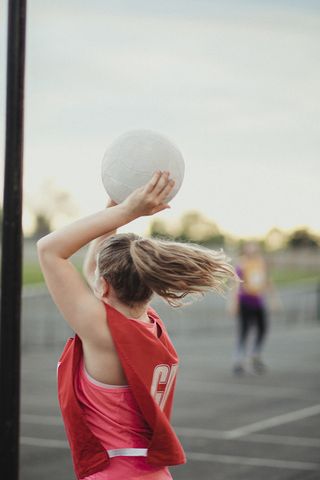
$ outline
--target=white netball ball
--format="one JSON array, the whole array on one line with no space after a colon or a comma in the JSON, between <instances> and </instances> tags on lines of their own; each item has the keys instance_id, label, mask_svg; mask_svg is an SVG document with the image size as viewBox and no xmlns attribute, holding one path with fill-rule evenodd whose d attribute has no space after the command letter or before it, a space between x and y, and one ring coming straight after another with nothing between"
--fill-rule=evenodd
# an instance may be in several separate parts
<instances>
[{"instance_id":1,"label":"white netball ball","mask_svg":"<svg viewBox=\"0 0 320 480\"><path fill-rule=\"evenodd\" d=\"M175 182L175 186L166 200L168 202L176 195L182 184L185 168L183 156L175 144L166 137L161 134L147 130L132 130L123 134L112 143L107 150L103 158L101 171L103 184L106 191L112 200L117 203L121 203L132 191L139 187L144 185L151 179L154 172L158 170L170 172L170 176Z\"/></svg>"}]
</instances>

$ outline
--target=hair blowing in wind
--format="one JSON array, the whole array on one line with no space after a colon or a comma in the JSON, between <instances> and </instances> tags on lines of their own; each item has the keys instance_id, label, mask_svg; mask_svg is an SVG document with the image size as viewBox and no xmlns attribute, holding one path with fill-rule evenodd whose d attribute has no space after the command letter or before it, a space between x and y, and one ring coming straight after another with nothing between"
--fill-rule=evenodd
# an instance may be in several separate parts
<instances>
[{"instance_id":1,"label":"hair blowing in wind","mask_svg":"<svg viewBox=\"0 0 320 480\"><path fill-rule=\"evenodd\" d=\"M223 251L214 251L191 244L184 244L162 240L142 239L131 243L131 256L139 274L144 281L153 291L166 300L171 306L180 306L184 304L180 300L190 294L203 294L210 291L222 294L226 290L228 278L237 278L233 268L229 263Z\"/></svg>"},{"instance_id":2,"label":"hair blowing in wind","mask_svg":"<svg viewBox=\"0 0 320 480\"><path fill-rule=\"evenodd\" d=\"M229 280L239 280L235 270L222 250L216 251L196 245L149 238L142 238L133 234L120 234L110 238L105 241L100 251L99 262L100 273L113 286L120 300L128 304L141 302L149 300L154 292L174 307L179 307L186 304L181 300L188 295L203 295L208 292L223 294L227 289Z\"/></svg>"}]
</instances>

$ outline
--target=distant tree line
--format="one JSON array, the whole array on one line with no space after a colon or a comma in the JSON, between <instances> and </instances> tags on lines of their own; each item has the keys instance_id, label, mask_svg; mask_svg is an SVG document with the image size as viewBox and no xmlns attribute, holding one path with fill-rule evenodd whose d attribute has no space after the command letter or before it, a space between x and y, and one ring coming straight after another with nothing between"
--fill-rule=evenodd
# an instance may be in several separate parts
<instances>
[{"instance_id":1,"label":"distant tree line","mask_svg":"<svg viewBox=\"0 0 320 480\"><path fill-rule=\"evenodd\" d=\"M189 242L194 242L205 246L216 247L223 247L227 245L240 246L246 239L244 238L240 239L226 232L222 232L214 221L208 218L198 211L186 211L173 225L158 217L154 217L150 223L150 233L153 237L170 239L178 241ZM45 202L36 204L32 210L34 216L35 222L34 230L31 237L36 240L52 231L55 217L54 210L62 212L67 215L71 215L76 210L70 198L68 193L62 191L58 192L51 192L51 201L48 203L48 196ZM265 249L271 249L275 250L283 248L299 249L303 248L316 249L320 247L320 236L310 232L308 228L304 227L289 232L276 228L271 229L264 238L259 239L261 246ZM0 238L2 237L3 211L0 206Z\"/></svg>"},{"instance_id":2,"label":"distant tree line","mask_svg":"<svg viewBox=\"0 0 320 480\"><path fill-rule=\"evenodd\" d=\"M240 246L246 239L244 238L240 239L228 233L221 231L215 222L208 218L198 211L187 211L173 225L160 218L155 218L151 220L150 227L150 233L153 237L170 239L178 241L193 242L206 246L215 247L219 246L223 247L227 245ZM269 231L265 238L261 238L259 242L264 249L271 249L276 250L282 248L290 248L294 249L305 248L310 248L312 249L320 247L320 236L310 232L307 227L288 232L275 227Z\"/></svg>"},{"instance_id":3,"label":"distant tree line","mask_svg":"<svg viewBox=\"0 0 320 480\"><path fill-rule=\"evenodd\" d=\"M159 218L152 219L150 226L150 233L153 237L170 239L185 242L194 242L205 245L221 245L225 243L225 236L219 229L215 223L197 211L189 211L184 213L178 222L173 225L171 225L165 221Z\"/></svg>"}]
</instances>

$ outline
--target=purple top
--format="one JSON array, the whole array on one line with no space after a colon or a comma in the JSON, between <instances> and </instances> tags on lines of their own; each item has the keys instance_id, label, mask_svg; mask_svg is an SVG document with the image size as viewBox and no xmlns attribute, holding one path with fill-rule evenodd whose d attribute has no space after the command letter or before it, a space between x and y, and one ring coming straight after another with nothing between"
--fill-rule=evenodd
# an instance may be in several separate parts
<instances>
[{"instance_id":1,"label":"purple top","mask_svg":"<svg viewBox=\"0 0 320 480\"><path fill-rule=\"evenodd\" d=\"M264 296L260 294L261 295L257 294L256 295L250 294L244 291L243 284L240 284L238 295L239 302L249 307L257 307L264 306ZM242 270L239 265L238 267L237 265L236 270L236 271L241 280L242 278L243 280L243 274Z\"/></svg>"}]
</instances>

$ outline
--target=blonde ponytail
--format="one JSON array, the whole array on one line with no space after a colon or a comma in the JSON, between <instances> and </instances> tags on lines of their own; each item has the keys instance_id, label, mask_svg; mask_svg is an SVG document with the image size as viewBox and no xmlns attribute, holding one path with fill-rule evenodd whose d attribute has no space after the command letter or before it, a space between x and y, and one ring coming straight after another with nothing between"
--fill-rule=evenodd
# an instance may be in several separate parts
<instances>
[{"instance_id":1,"label":"blonde ponytail","mask_svg":"<svg viewBox=\"0 0 320 480\"><path fill-rule=\"evenodd\" d=\"M131 257L143 284L147 285L151 290L163 298L173 307L179 307L185 304L181 300L188 295L203 295L207 292L215 292L222 295L228 287L228 279L237 280L238 276L223 251L215 251L192 244L187 244L163 240L137 238L130 243L130 251Z\"/></svg>"},{"instance_id":2,"label":"blonde ponytail","mask_svg":"<svg viewBox=\"0 0 320 480\"><path fill-rule=\"evenodd\" d=\"M172 306L177 307L185 305L181 300L188 295L203 295L208 292L224 293L228 287L228 280L238 280L237 274L222 250L215 251L192 244L187 244L163 240L142 238L132 233L115 235L107 238L100 246L98 258L98 264L99 272L113 287L119 300L130 306L149 301L154 293L158 294Z\"/></svg>"}]
</instances>

